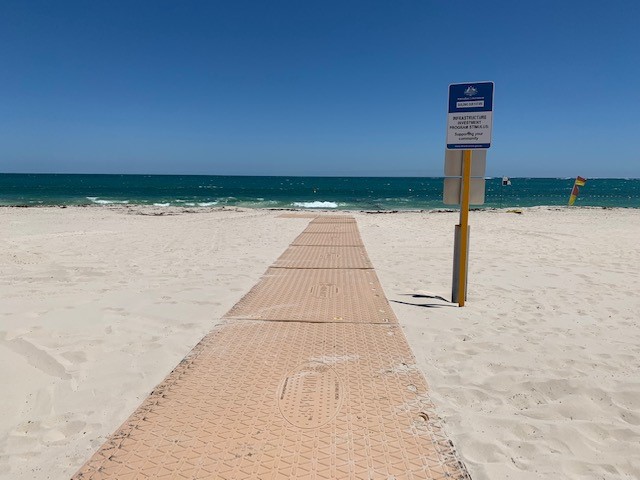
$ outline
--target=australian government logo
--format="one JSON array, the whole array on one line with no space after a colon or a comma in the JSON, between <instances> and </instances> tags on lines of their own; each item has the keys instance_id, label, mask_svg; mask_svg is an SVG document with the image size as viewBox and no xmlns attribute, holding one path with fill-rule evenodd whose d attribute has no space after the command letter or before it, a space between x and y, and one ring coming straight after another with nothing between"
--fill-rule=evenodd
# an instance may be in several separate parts
<instances>
[{"instance_id":1,"label":"australian government logo","mask_svg":"<svg viewBox=\"0 0 640 480\"><path fill-rule=\"evenodd\" d=\"M460 109L469 108L484 108L484 97L476 97L478 93L478 89L473 85L468 85L464 91L464 97L459 97L456 103L456 108Z\"/></svg>"},{"instance_id":2,"label":"australian government logo","mask_svg":"<svg viewBox=\"0 0 640 480\"><path fill-rule=\"evenodd\" d=\"M476 87L472 85L470 85L465 89L464 94L464 95L468 97L472 97L477 95L478 91Z\"/></svg>"},{"instance_id":3,"label":"australian government logo","mask_svg":"<svg viewBox=\"0 0 640 480\"><path fill-rule=\"evenodd\" d=\"M483 97L475 97L478 93L478 89L472 85L469 85L464 91L465 98L460 96L456 102L456 108L460 109L469 108L483 108L485 105Z\"/></svg>"}]
</instances>

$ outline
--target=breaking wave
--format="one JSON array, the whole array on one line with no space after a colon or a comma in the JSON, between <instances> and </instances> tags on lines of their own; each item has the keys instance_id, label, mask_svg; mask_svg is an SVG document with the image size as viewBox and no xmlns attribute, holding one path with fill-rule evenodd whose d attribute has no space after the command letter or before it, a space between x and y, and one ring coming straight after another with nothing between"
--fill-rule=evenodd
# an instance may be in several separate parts
<instances>
[{"instance_id":1,"label":"breaking wave","mask_svg":"<svg viewBox=\"0 0 640 480\"><path fill-rule=\"evenodd\" d=\"M115 200L111 200L99 199L99 197L85 197L93 203L96 204L106 205L107 204L128 204L130 200L119 201Z\"/></svg>"},{"instance_id":2,"label":"breaking wave","mask_svg":"<svg viewBox=\"0 0 640 480\"><path fill-rule=\"evenodd\" d=\"M338 204L334 202L322 201L314 201L312 202L294 202L292 205L296 207L307 208L337 208Z\"/></svg>"}]
</instances>

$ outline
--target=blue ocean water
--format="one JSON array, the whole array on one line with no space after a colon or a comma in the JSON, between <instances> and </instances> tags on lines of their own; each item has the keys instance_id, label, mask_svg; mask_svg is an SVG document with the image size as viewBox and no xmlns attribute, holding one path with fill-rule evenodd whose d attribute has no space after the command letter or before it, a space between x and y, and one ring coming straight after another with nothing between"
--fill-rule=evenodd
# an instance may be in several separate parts
<instances>
[{"instance_id":1,"label":"blue ocean water","mask_svg":"<svg viewBox=\"0 0 640 480\"><path fill-rule=\"evenodd\" d=\"M108 175L56 174L0 174L0 205L36 206L41 205L112 205L116 204L178 206L188 207L233 206L260 208L316 208L374 210L405 210L451 208L442 203L443 178L355 177L259 177L237 176ZM574 178L511 178L511 186L502 186L501 177L486 180L486 202L484 208L497 207L566 206ZM580 192L576 205L589 206L640 208L640 179L589 179Z\"/></svg>"}]
</instances>

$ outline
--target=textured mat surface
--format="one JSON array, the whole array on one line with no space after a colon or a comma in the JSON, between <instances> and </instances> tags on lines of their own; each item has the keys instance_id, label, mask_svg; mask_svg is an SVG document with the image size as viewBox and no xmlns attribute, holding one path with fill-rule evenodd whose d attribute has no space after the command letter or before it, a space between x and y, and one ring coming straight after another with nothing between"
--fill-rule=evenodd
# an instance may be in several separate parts
<instances>
[{"instance_id":1,"label":"textured mat surface","mask_svg":"<svg viewBox=\"0 0 640 480\"><path fill-rule=\"evenodd\" d=\"M76 475L74 479L129 479L152 478L190 479L449 479L468 478L435 418L426 385L400 329L396 326L353 324L286 324L274 322L242 322L222 327L206 336Z\"/></svg>"},{"instance_id":2,"label":"textured mat surface","mask_svg":"<svg viewBox=\"0 0 640 480\"><path fill-rule=\"evenodd\" d=\"M397 323L396 318L383 292L374 270L308 269L307 270L270 268L260 282L226 314L226 318L285 321L330 322Z\"/></svg>"},{"instance_id":3,"label":"textured mat surface","mask_svg":"<svg viewBox=\"0 0 640 480\"><path fill-rule=\"evenodd\" d=\"M369 269L373 268L364 247L338 246L290 246L273 265L273 267L284 268L313 269L318 268L333 269L331 268L354 269Z\"/></svg>"},{"instance_id":4,"label":"textured mat surface","mask_svg":"<svg viewBox=\"0 0 640 480\"><path fill-rule=\"evenodd\" d=\"M303 232L293 241L291 245L324 246L363 246L363 244L359 232L355 231L350 232L338 233L311 233Z\"/></svg>"},{"instance_id":5,"label":"textured mat surface","mask_svg":"<svg viewBox=\"0 0 640 480\"><path fill-rule=\"evenodd\" d=\"M357 224L344 222L340 223L317 223L311 222L308 226L303 233L357 233L358 231Z\"/></svg>"},{"instance_id":6,"label":"textured mat surface","mask_svg":"<svg viewBox=\"0 0 640 480\"><path fill-rule=\"evenodd\" d=\"M354 223L356 222L355 218L349 216L343 215L320 215L311 223Z\"/></svg>"}]
</instances>

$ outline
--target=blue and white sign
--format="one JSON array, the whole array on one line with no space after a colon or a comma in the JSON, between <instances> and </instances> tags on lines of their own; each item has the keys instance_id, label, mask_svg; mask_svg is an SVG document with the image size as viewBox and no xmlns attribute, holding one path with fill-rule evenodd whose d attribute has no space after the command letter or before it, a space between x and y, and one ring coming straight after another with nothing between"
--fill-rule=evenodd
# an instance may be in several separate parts
<instances>
[{"instance_id":1,"label":"blue and white sign","mask_svg":"<svg viewBox=\"0 0 640 480\"><path fill-rule=\"evenodd\" d=\"M450 84L449 89L449 100L447 130L447 149L488 149L491 145L494 82L468 82L470 83Z\"/></svg>"}]
</instances>

